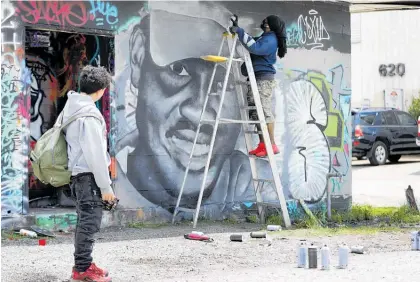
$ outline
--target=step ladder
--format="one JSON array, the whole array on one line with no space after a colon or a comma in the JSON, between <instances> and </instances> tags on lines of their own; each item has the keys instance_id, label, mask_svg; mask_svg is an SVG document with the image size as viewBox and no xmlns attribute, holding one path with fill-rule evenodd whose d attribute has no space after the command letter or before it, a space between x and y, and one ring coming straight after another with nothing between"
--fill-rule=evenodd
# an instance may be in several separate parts
<instances>
[{"instance_id":1,"label":"step ladder","mask_svg":"<svg viewBox=\"0 0 420 282\"><path fill-rule=\"evenodd\" d=\"M264 214L265 206L272 206L281 208L284 224L287 229L291 224L281 183L264 116L250 55L247 49L239 43L242 48L243 58L234 58L238 40L238 34L233 35L228 32L224 32L222 41L217 56L212 55L202 56L203 60L210 61L215 63L206 95L194 141L180 191L173 214L172 223L174 223L176 217L179 212L189 212L194 213L193 229L197 228L196 227L206 183L211 159L219 123L241 123L245 134L247 153L253 149L252 135L262 133L267 151L267 159L272 170L273 179L259 179L256 164L256 156L249 156L251 170L259 214L263 223L265 217ZM200 129L203 124L210 124L214 125L208 154L198 200L195 210L187 208L180 207L181 198L182 198L191 163ZM233 67L233 73L235 81L235 86L238 97L238 102L240 106L241 120L237 120L221 118L221 113L228 83L229 76L232 68L232 63L242 63L245 62L248 74L249 82L254 96L255 106L249 108L246 102L242 86L244 82L238 66ZM220 96L220 102L215 120L208 120L203 118L211 92L217 68L221 64L226 64L226 72L222 89ZM265 183L272 183L276 189L279 200L279 204L275 203L263 203L261 194L260 193ZM257 121L248 120L248 110L256 110L259 118ZM221 56L224 44L227 41L229 48L230 57L225 57ZM262 132L246 129L250 125L254 126L260 123Z\"/></svg>"}]
</instances>

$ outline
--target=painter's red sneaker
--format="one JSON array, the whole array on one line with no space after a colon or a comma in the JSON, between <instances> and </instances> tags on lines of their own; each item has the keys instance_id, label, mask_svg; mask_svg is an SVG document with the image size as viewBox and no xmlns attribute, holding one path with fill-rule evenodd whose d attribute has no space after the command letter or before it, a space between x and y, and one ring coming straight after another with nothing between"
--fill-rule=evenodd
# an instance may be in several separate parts
<instances>
[{"instance_id":1,"label":"painter's red sneaker","mask_svg":"<svg viewBox=\"0 0 420 282\"><path fill-rule=\"evenodd\" d=\"M255 154L258 157L265 157L267 156L267 152L265 148L264 146L264 148ZM277 145L273 144L272 146L273 152L274 154L278 154L279 153L279 149L278 149Z\"/></svg>"},{"instance_id":2,"label":"painter's red sneaker","mask_svg":"<svg viewBox=\"0 0 420 282\"><path fill-rule=\"evenodd\" d=\"M265 150L265 144L261 142L261 143L258 144L257 148L249 152L250 155L255 155L261 151L261 150Z\"/></svg>"},{"instance_id":3,"label":"painter's red sneaker","mask_svg":"<svg viewBox=\"0 0 420 282\"><path fill-rule=\"evenodd\" d=\"M92 265L84 272L77 272L74 268L72 273L71 278L73 282L78 281L101 282L110 282L113 280L109 277L105 277L99 274L98 272L98 268L94 264L90 264Z\"/></svg>"}]
</instances>

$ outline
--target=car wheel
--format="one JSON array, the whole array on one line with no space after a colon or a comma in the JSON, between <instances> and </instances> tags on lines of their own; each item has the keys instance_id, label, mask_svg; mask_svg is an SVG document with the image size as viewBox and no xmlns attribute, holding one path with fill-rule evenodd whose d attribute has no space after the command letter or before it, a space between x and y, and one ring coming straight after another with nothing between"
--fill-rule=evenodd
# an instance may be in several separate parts
<instances>
[{"instance_id":1,"label":"car wheel","mask_svg":"<svg viewBox=\"0 0 420 282\"><path fill-rule=\"evenodd\" d=\"M388 158L389 161L393 163L397 163L401 157L401 155L390 155Z\"/></svg>"},{"instance_id":2,"label":"car wheel","mask_svg":"<svg viewBox=\"0 0 420 282\"><path fill-rule=\"evenodd\" d=\"M385 164L388 157L387 147L384 143L380 141L376 141L373 145L372 150L372 154L370 158L369 157L369 161L373 166L381 165Z\"/></svg>"}]
</instances>

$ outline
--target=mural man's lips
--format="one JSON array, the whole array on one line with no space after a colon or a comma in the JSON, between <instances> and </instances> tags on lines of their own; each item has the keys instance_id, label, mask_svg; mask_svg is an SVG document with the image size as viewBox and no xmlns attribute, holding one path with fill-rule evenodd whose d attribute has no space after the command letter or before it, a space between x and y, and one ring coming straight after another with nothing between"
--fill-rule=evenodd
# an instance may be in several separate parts
<instances>
[{"instance_id":1,"label":"mural man's lips","mask_svg":"<svg viewBox=\"0 0 420 282\"><path fill-rule=\"evenodd\" d=\"M176 130L173 135L179 139L184 140L191 142L194 142L195 134L196 136L196 131L195 131L188 129L184 129L180 130ZM198 136L197 140L197 144L204 144L208 145L210 142L211 136L208 134L201 131L203 130L201 130Z\"/></svg>"},{"instance_id":2,"label":"mural man's lips","mask_svg":"<svg viewBox=\"0 0 420 282\"><path fill-rule=\"evenodd\" d=\"M171 144L175 146L177 151L180 151L189 155L191 153L193 144L193 140L187 140L179 138L175 135L173 135L169 140ZM203 144L197 143L194 152L193 157L201 157L208 154L209 152L209 148L210 148L208 144Z\"/></svg>"}]
</instances>

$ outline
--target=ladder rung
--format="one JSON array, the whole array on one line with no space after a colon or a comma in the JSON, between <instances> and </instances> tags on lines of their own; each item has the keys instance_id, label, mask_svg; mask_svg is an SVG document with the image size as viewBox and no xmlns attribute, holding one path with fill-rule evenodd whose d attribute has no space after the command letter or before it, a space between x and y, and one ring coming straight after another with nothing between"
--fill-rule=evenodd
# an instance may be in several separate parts
<instances>
[{"instance_id":1,"label":"ladder rung","mask_svg":"<svg viewBox=\"0 0 420 282\"><path fill-rule=\"evenodd\" d=\"M269 161L268 156L262 157L258 157L254 155L249 155L249 158L254 158L264 160ZM280 155L278 154L273 154L275 158L277 155Z\"/></svg>"},{"instance_id":2,"label":"ladder rung","mask_svg":"<svg viewBox=\"0 0 420 282\"><path fill-rule=\"evenodd\" d=\"M219 96L221 95L217 92L213 92L208 94L210 96Z\"/></svg>"},{"instance_id":3,"label":"ladder rung","mask_svg":"<svg viewBox=\"0 0 420 282\"><path fill-rule=\"evenodd\" d=\"M246 130L245 133L248 134L262 134L262 131L248 130Z\"/></svg>"},{"instance_id":4,"label":"ladder rung","mask_svg":"<svg viewBox=\"0 0 420 282\"><path fill-rule=\"evenodd\" d=\"M253 179L253 181L264 182L274 183L275 182L271 179Z\"/></svg>"},{"instance_id":5,"label":"ladder rung","mask_svg":"<svg viewBox=\"0 0 420 282\"><path fill-rule=\"evenodd\" d=\"M242 120L238 120L230 119L221 118L220 121L220 123L230 123L247 124L260 124L264 122L258 121L253 121L245 120L247 121Z\"/></svg>"},{"instance_id":6,"label":"ladder rung","mask_svg":"<svg viewBox=\"0 0 420 282\"><path fill-rule=\"evenodd\" d=\"M246 81L241 80L237 80L236 83L240 85L244 85L247 86L250 84Z\"/></svg>"},{"instance_id":7,"label":"ladder rung","mask_svg":"<svg viewBox=\"0 0 420 282\"><path fill-rule=\"evenodd\" d=\"M257 205L271 206L281 208L281 207L280 203L273 203L261 202L257 202Z\"/></svg>"},{"instance_id":8,"label":"ladder rung","mask_svg":"<svg viewBox=\"0 0 420 282\"><path fill-rule=\"evenodd\" d=\"M255 110L258 108L255 106L245 106L243 107L242 108L242 109L249 110Z\"/></svg>"},{"instance_id":9,"label":"ladder rung","mask_svg":"<svg viewBox=\"0 0 420 282\"><path fill-rule=\"evenodd\" d=\"M178 207L176 210L176 212L181 212L179 211L193 213L195 212L195 209L184 208L182 207Z\"/></svg>"},{"instance_id":10,"label":"ladder rung","mask_svg":"<svg viewBox=\"0 0 420 282\"><path fill-rule=\"evenodd\" d=\"M211 124L215 123L215 120L208 120L204 119L200 121L202 122L201 123Z\"/></svg>"}]
</instances>

